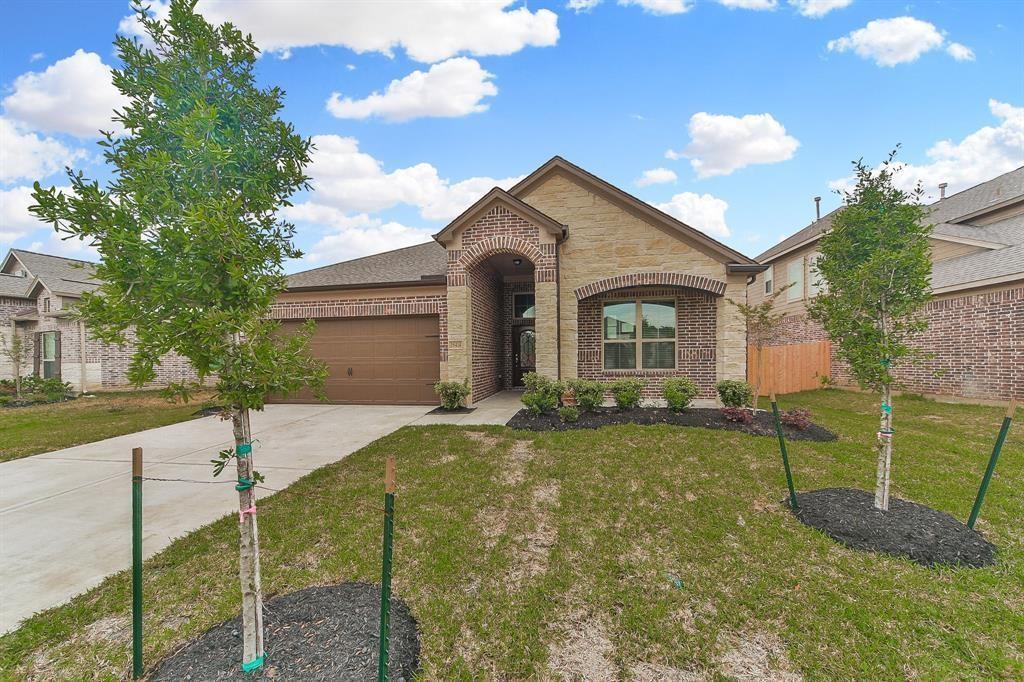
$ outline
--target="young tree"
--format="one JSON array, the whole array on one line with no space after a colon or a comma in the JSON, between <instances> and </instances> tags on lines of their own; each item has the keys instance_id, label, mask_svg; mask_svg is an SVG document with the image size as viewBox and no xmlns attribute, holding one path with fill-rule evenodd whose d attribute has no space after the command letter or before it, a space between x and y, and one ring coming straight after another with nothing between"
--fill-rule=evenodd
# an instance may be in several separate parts
<instances>
[{"instance_id":1,"label":"young tree","mask_svg":"<svg viewBox=\"0 0 1024 682\"><path fill-rule=\"evenodd\" d=\"M9 341L2 332L0 335L0 356L7 358L11 365L15 390L15 399L21 398L23 368L31 360L33 349L32 344L24 334L19 334L12 329Z\"/></svg>"},{"instance_id":2,"label":"young tree","mask_svg":"<svg viewBox=\"0 0 1024 682\"><path fill-rule=\"evenodd\" d=\"M875 508L888 510L890 473L893 448L893 413L892 390L896 365L905 360L913 360L917 354L909 344L911 337L928 326L920 312L930 297L931 260L929 250L930 225L926 224L920 185L912 192L901 191L893 183L895 150L879 169L872 169L860 161L854 163L857 182L853 190L845 193L845 206L834 218L830 229L819 241L820 256L817 267L828 288L809 304L809 316L821 323L837 347L837 356L847 362L854 377L862 388L879 391L881 396L875 500Z\"/></svg>"},{"instance_id":3,"label":"young tree","mask_svg":"<svg viewBox=\"0 0 1024 682\"><path fill-rule=\"evenodd\" d=\"M761 303L754 305L743 303L737 303L731 299L726 300L735 307L745 319L748 336L748 345L754 345L755 349L756 365L753 392L753 411L757 412L757 405L760 394L764 347L773 339L785 314L776 312L774 308L779 296L795 284L790 283L765 298Z\"/></svg>"},{"instance_id":4,"label":"young tree","mask_svg":"<svg viewBox=\"0 0 1024 682\"><path fill-rule=\"evenodd\" d=\"M135 347L128 376L139 386L155 379L160 356L173 350L188 358L201 379L213 375L218 399L231 408L235 448L221 453L220 469L232 457L236 458L240 519L240 576L243 600L244 668L261 666L264 653L258 541L253 484L263 479L252 468L249 410L263 408L266 394L292 392L306 385L321 386L327 371L308 354L312 323L293 336L280 335L278 324L267 319L269 307L284 286L283 261L302 255L293 245L294 226L276 217L291 195L308 184L302 168L309 160L310 144L277 116L283 105L281 89L256 87L253 70L258 54L254 41L229 24L213 27L194 11L195 0L172 0L167 22L152 19L140 5L134 7L152 42L151 48L120 36L115 43L123 67L113 72L113 82L128 102L114 117L125 128L122 135L104 133L104 157L115 173L105 188L69 170L71 192L63 193L35 185L33 212L59 232L91 242L103 257L95 272L100 288L83 296L79 309L99 340L118 343L132 329ZM168 394L186 399L195 383L171 386Z\"/></svg>"}]
</instances>

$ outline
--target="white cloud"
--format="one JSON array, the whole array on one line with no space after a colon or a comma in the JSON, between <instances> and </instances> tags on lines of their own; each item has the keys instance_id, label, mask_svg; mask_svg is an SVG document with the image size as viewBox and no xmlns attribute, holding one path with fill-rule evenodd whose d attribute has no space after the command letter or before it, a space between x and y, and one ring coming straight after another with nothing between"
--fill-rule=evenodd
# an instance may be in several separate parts
<instances>
[{"instance_id":1,"label":"white cloud","mask_svg":"<svg viewBox=\"0 0 1024 682\"><path fill-rule=\"evenodd\" d=\"M45 53L41 52L34 52L30 57L29 62L35 62L41 60L45 58Z\"/></svg>"},{"instance_id":2,"label":"white cloud","mask_svg":"<svg viewBox=\"0 0 1024 682\"><path fill-rule=\"evenodd\" d=\"M936 143L925 153L931 162L922 164L903 163L895 178L897 186L910 191L919 181L929 198L937 198L937 185L942 182L948 182L947 194L952 194L1024 165L1024 108L990 99L988 103L992 115L999 120L998 125L983 127L971 133L958 142L943 140ZM829 183L830 189L849 190L854 186L854 178L847 177L834 180Z\"/></svg>"},{"instance_id":3,"label":"white cloud","mask_svg":"<svg viewBox=\"0 0 1024 682\"><path fill-rule=\"evenodd\" d=\"M261 49L277 52L318 45L347 47L359 53L378 52L391 56L396 48L404 48L409 57L420 62L433 63L464 53L475 55L509 55L530 46L548 46L556 44L559 37L556 13L546 9L531 11L525 6L506 9L514 0L483 2L472 0L402 3L400 11L391 3L374 0L349 0L345 2L325 2L321 0L291 0L287 2L239 2L235 0L202 0L197 8L212 24L230 21L244 32L251 33ZM119 30L126 35L140 35L140 29L133 15L121 20ZM157 3L155 14L160 17L167 3Z\"/></svg>"},{"instance_id":4,"label":"white cloud","mask_svg":"<svg viewBox=\"0 0 1024 682\"><path fill-rule=\"evenodd\" d=\"M12 188L0 190L0 251L10 246L12 242L41 229L51 229L49 225L41 222L27 210L35 203L32 194L33 188L29 186L17 186ZM70 187L59 187L58 191L70 191Z\"/></svg>"},{"instance_id":5,"label":"white cloud","mask_svg":"<svg viewBox=\"0 0 1024 682\"><path fill-rule=\"evenodd\" d=\"M456 182L441 178L436 168L428 163L420 163L386 173L380 161L358 149L358 140L334 135L313 136L315 148L312 154L312 161L307 169L314 191L311 201L337 209L344 213L380 211L402 203L418 208L422 217L428 220L446 220L454 217L494 186L509 187L521 178L496 179L488 177L475 177Z\"/></svg>"},{"instance_id":6,"label":"white cloud","mask_svg":"<svg viewBox=\"0 0 1024 682\"><path fill-rule=\"evenodd\" d=\"M110 69L97 54L79 49L72 56L59 60L41 72L26 72L15 79L12 92L3 101L6 115L24 122L35 130L51 132L63 132L83 138L99 137L99 130L120 130L119 126L111 121L114 109L123 107L126 101L112 83Z\"/></svg>"},{"instance_id":7,"label":"white cloud","mask_svg":"<svg viewBox=\"0 0 1024 682\"><path fill-rule=\"evenodd\" d=\"M618 0L618 4L622 6L629 6L633 5L641 7L644 11L656 15L669 15L685 13L694 7L692 0Z\"/></svg>"},{"instance_id":8,"label":"white cloud","mask_svg":"<svg viewBox=\"0 0 1024 682\"><path fill-rule=\"evenodd\" d=\"M346 69L349 71L355 71L357 68L355 64L346 64Z\"/></svg>"},{"instance_id":9,"label":"white cloud","mask_svg":"<svg viewBox=\"0 0 1024 682\"><path fill-rule=\"evenodd\" d=\"M566 5L566 9L570 9L578 13L589 11L600 4L601 0L570 0Z\"/></svg>"},{"instance_id":10,"label":"white cloud","mask_svg":"<svg viewBox=\"0 0 1024 682\"><path fill-rule=\"evenodd\" d=\"M860 57L873 60L877 65L891 67L901 63L912 62L925 53L942 47L945 43L944 35L933 24L908 16L902 16L889 19L879 19L870 21L862 28L827 43L827 50L838 52L854 51ZM973 58L973 52L968 48L958 43L952 43L946 50L957 60Z\"/></svg>"},{"instance_id":11,"label":"white cloud","mask_svg":"<svg viewBox=\"0 0 1024 682\"><path fill-rule=\"evenodd\" d=\"M693 227L717 238L727 238L731 233L725 219L725 213L728 208L727 202L712 195L685 192L674 195L668 202L654 205L659 209Z\"/></svg>"},{"instance_id":12,"label":"white cloud","mask_svg":"<svg viewBox=\"0 0 1024 682\"><path fill-rule=\"evenodd\" d=\"M672 159L689 158L691 165L700 178L731 174L735 170L754 164L763 164L780 162L791 158L799 146L798 140L787 134L785 128L768 113L747 115L739 117L698 112L691 117L689 124L690 144L681 152L670 150L666 151L666 157Z\"/></svg>"},{"instance_id":13,"label":"white cloud","mask_svg":"<svg viewBox=\"0 0 1024 682\"><path fill-rule=\"evenodd\" d=\"M61 142L50 137L42 137L24 129L5 117L0 116L0 182L8 183L20 180L40 180L72 164L77 160L86 156L86 151L79 149L70 149Z\"/></svg>"},{"instance_id":14,"label":"white cloud","mask_svg":"<svg viewBox=\"0 0 1024 682\"><path fill-rule=\"evenodd\" d=\"M773 10L777 8L778 4L777 0L716 0L722 5L732 9L745 9L762 11L765 10Z\"/></svg>"},{"instance_id":15,"label":"white cloud","mask_svg":"<svg viewBox=\"0 0 1024 682\"><path fill-rule=\"evenodd\" d=\"M101 261L101 256L96 248L80 239L63 239L55 232L51 231L45 241L39 240L31 243L28 250L90 261Z\"/></svg>"},{"instance_id":16,"label":"white cloud","mask_svg":"<svg viewBox=\"0 0 1024 682\"><path fill-rule=\"evenodd\" d=\"M426 242L431 239L432 229L410 227L394 221L385 222L381 219L362 214L349 215L329 206L309 202L285 209L283 216L297 223L310 223L327 226L329 230L311 247L303 262L338 262L371 254Z\"/></svg>"},{"instance_id":17,"label":"white cloud","mask_svg":"<svg viewBox=\"0 0 1024 682\"><path fill-rule=\"evenodd\" d=\"M339 93L333 92L326 105L329 112L337 118L360 119L376 116L399 123L421 117L458 117L486 111L489 105L480 101L485 97L497 95L498 90L491 80L494 76L482 68L476 60L459 56L434 65L426 72L417 70L399 80L392 80L384 93L375 92L364 99L341 98Z\"/></svg>"},{"instance_id":18,"label":"white cloud","mask_svg":"<svg viewBox=\"0 0 1024 682\"><path fill-rule=\"evenodd\" d=\"M844 8L851 4L854 0L789 0L789 4L791 5L803 16L811 18L820 18L834 10Z\"/></svg>"},{"instance_id":19,"label":"white cloud","mask_svg":"<svg viewBox=\"0 0 1024 682\"><path fill-rule=\"evenodd\" d=\"M975 57L973 50L966 46L960 43L953 42L946 46L946 52L957 61L974 61Z\"/></svg>"},{"instance_id":20,"label":"white cloud","mask_svg":"<svg viewBox=\"0 0 1024 682\"><path fill-rule=\"evenodd\" d=\"M677 181L677 176L675 172L666 168L661 167L647 170L642 173L641 177L636 180L634 184L640 187L650 186L655 184L672 183Z\"/></svg>"}]
</instances>

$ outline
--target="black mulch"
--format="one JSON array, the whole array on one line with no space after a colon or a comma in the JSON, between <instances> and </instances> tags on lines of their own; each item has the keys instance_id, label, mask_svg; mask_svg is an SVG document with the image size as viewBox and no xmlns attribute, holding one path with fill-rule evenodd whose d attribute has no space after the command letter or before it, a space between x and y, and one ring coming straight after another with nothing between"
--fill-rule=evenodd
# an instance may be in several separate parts
<instances>
[{"instance_id":1,"label":"black mulch","mask_svg":"<svg viewBox=\"0 0 1024 682\"><path fill-rule=\"evenodd\" d=\"M343 583L339 585L310 587L274 598L265 603L265 639L267 652L264 667L247 675L241 671L242 641L240 617L214 627L164 660L149 679L170 681L245 680L340 680L361 682L376 679L379 634L380 590L378 586L362 583ZM416 623L407 606L398 599L392 598L388 680L412 680L419 667L420 644Z\"/></svg>"},{"instance_id":2,"label":"black mulch","mask_svg":"<svg viewBox=\"0 0 1024 682\"><path fill-rule=\"evenodd\" d=\"M666 424L738 431L753 435L776 436L774 419L770 411L758 410L752 425L729 421L717 408L689 408L679 412L661 407L646 407L624 410L612 407L604 407L592 412L581 412L578 421L572 423L562 422L555 412L535 415L524 409L516 413L506 424L512 428L536 431L557 431L577 429L594 429L609 425L626 424L639 424L643 425ZM831 441L838 439L834 433L815 423L802 430L783 425L783 432L788 440Z\"/></svg>"},{"instance_id":3,"label":"black mulch","mask_svg":"<svg viewBox=\"0 0 1024 682\"><path fill-rule=\"evenodd\" d=\"M455 409L447 409L442 406L440 406L427 413L430 414L466 414L472 412L477 408L461 406Z\"/></svg>"},{"instance_id":4,"label":"black mulch","mask_svg":"<svg viewBox=\"0 0 1024 682\"><path fill-rule=\"evenodd\" d=\"M995 547L978 533L948 514L913 502L891 498L888 512L875 509L873 493L852 488L827 488L798 494L796 517L805 524L818 529L844 545L856 549L881 552L908 558L925 566L942 565L987 566L995 563Z\"/></svg>"}]
</instances>

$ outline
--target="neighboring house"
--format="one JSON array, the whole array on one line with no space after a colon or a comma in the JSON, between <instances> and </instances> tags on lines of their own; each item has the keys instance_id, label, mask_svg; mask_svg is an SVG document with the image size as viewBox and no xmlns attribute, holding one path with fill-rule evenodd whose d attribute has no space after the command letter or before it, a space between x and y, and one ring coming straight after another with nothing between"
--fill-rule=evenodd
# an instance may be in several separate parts
<instances>
[{"instance_id":1,"label":"neighboring house","mask_svg":"<svg viewBox=\"0 0 1024 682\"><path fill-rule=\"evenodd\" d=\"M17 334L28 340L32 347L32 356L21 373L48 378L56 377L71 384L76 391L124 388L130 386L127 373L133 350L130 343L120 346L102 343L90 337L85 322L74 317L74 308L83 293L95 290L99 284L93 277L93 263L17 249L12 249L0 263L0 331L6 340ZM189 361L170 353L162 359L154 386L195 378ZM11 378L14 370L6 357L0 355L0 378Z\"/></svg>"},{"instance_id":2,"label":"neighboring house","mask_svg":"<svg viewBox=\"0 0 1024 682\"><path fill-rule=\"evenodd\" d=\"M291 327L309 318L318 322L312 350L330 366L326 394L333 402L437 404L434 381L469 379L473 402L521 383L523 374L533 370L550 377L611 380L628 375L648 378L647 398L658 398L665 377L688 376L698 383L701 398L713 400L715 381L745 377L746 350L744 320L726 300L745 301L748 281L764 266L556 156L509 190L492 189L436 235L432 242L293 274L271 313Z\"/></svg>"},{"instance_id":3,"label":"neighboring house","mask_svg":"<svg viewBox=\"0 0 1024 682\"><path fill-rule=\"evenodd\" d=\"M924 310L930 327L915 340L914 346L932 356L920 365L904 367L897 373L906 390L928 395L1001 400L1024 395L1024 166L929 205L926 220L934 225L931 242L933 263L932 290L934 297ZM814 268L818 240L840 208L821 218L758 256L757 260L769 268L749 287L748 300L755 304L790 281L796 284L781 296L777 309L787 314L773 346L828 344L823 329L805 316L806 302L817 294L821 286ZM842 364L833 361L832 378L840 384L852 383ZM776 368L781 375L809 370L793 364Z\"/></svg>"}]
</instances>

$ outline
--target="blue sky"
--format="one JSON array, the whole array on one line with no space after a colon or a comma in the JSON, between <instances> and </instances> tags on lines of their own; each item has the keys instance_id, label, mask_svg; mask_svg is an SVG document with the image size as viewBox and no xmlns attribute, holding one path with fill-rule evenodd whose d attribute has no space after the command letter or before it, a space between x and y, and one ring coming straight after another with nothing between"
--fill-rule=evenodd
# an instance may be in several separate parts
<instances>
[{"instance_id":1,"label":"blue sky","mask_svg":"<svg viewBox=\"0 0 1024 682\"><path fill-rule=\"evenodd\" d=\"M198 9L213 21L231 20L253 34L265 51L257 70L261 83L281 85L287 93L284 116L318 144L310 171L316 186L286 214L299 226L298 243L308 255L292 271L423 241L494 184L507 185L556 154L560 155L752 256L810 221L815 194L823 196L823 210L833 209L853 158L876 162L901 142L905 185L920 179L932 195L944 180L953 192L1024 164L1024 2L893 2L854 0L582 0L547 2L406 3L202 0ZM117 102L107 69L118 64L111 44L115 31L134 32L127 2L24 2L7 0L0 30L0 131L3 153L0 177L0 251L15 245L90 258L85 245L58 241L27 214L27 189L35 179L61 187L65 163L105 179L93 134Z\"/></svg>"}]
</instances>

